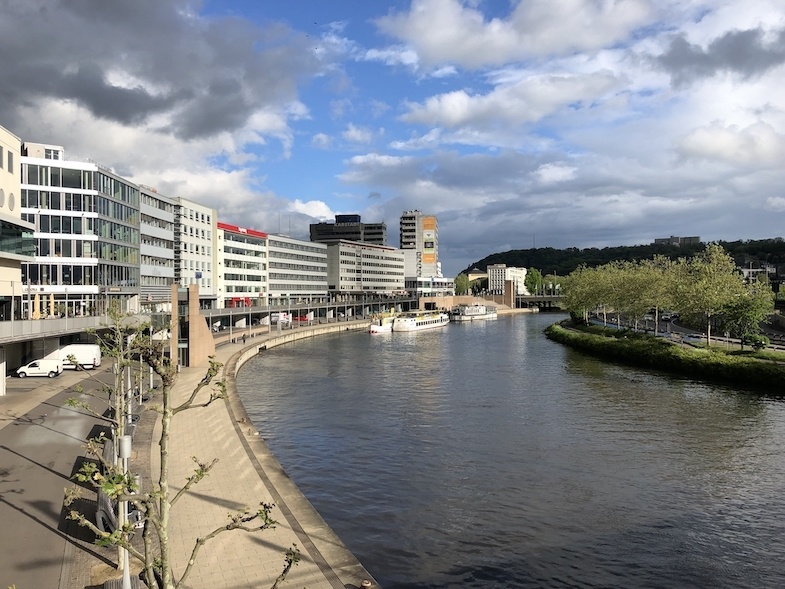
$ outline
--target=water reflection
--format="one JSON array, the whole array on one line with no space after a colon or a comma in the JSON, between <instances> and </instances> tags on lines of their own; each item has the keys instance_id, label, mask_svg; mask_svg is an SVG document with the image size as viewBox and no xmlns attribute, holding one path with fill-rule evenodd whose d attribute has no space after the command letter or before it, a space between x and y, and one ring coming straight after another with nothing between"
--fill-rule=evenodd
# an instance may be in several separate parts
<instances>
[{"instance_id":1,"label":"water reflection","mask_svg":"<svg viewBox=\"0 0 785 589\"><path fill-rule=\"evenodd\" d=\"M496 322L451 325L442 330L371 338L358 334L323 338L271 350L241 371L237 382L249 413L288 472L344 541L385 587L772 587L782 585L785 550L781 541L785 504L781 496L785 475L779 452L785 418L782 403L719 387L598 362L546 340L540 332L553 316L500 317Z\"/></svg>"}]
</instances>

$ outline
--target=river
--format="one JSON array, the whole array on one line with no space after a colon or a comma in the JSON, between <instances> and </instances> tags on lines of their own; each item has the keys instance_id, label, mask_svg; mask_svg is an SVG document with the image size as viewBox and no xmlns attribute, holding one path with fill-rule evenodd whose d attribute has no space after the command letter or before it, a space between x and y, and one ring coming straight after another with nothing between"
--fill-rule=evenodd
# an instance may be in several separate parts
<instances>
[{"instance_id":1,"label":"river","mask_svg":"<svg viewBox=\"0 0 785 589\"><path fill-rule=\"evenodd\" d=\"M785 587L785 402L778 398L601 362L547 340L541 331L561 315L528 313L416 333L382 334L350 333L322 337L272 349L245 365L237 378L238 389L248 413L278 459L313 505L384 589L507 588L755 588Z\"/></svg>"}]
</instances>

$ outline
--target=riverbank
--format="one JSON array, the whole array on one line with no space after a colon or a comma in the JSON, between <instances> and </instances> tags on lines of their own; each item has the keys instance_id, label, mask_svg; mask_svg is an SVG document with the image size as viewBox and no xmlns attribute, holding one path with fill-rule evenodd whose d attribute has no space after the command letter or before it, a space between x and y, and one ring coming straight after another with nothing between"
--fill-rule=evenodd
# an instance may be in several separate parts
<instances>
[{"instance_id":1,"label":"riverbank","mask_svg":"<svg viewBox=\"0 0 785 589\"><path fill-rule=\"evenodd\" d=\"M290 572L282 587L307 587L311 589L356 589L380 586L325 522L287 474L247 416L236 390L235 377L242 364L270 348L323 335L365 330L368 324L366 320L300 327L279 331L258 327L248 332L244 344L240 337L229 339L216 348L215 359L223 364L217 379L226 382L227 402L182 412L173 419L170 446L170 486L175 494L194 470L194 458L204 462L217 461L211 472L178 501L170 516L170 538L175 576L179 577L187 566L195 541L227 523L228 514L247 507L254 508L261 502L276 504L270 515L278 522L274 529L249 533L238 531L221 534L209 541L201 551L187 580L188 589L206 589L216 587L270 587L283 568L285 551L296 544L302 559ZM105 582L120 575L114 566L117 553L115 549L96 547L87 539L66 543L60 589L106 588ZM159 469L160 416L147 410L140 419L133 443L132 469L141 475L143 488L150 485L151 475ZM185 401L205 374L206 367L183 367L172 390L175 406ZM203 389L196 402L205 401L209 391Z\"/></svg>"},{"instance_id":2,"label":"riverbank","mask_svg":"<svg viewBox=\"0 0 785 589\"><path fill-rule=\"evenodd\" d=\"M723 349L680 345L665 339L626 331L608 330L601 334L585 331L567 320L551 325L544 331L549 339L597 357L633 366L664 371L696 378L725 383L734 383L754 388L763 392L782 395L781 387L774 385L785 380L785 361L756 358L751 352L745 353Z\"/></svg>"}]
</instances>

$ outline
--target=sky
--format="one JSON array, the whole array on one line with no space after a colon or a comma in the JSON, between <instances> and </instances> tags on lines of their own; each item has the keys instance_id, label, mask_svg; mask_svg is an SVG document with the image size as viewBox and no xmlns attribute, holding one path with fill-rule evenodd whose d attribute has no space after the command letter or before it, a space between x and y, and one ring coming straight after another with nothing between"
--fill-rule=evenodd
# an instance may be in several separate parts
<instances>
[{"instance_id":1,"label":"sky","mask_svg":"<svg viewBox=\"0 0 785 589\"><path fill-rule=\"evenodd\" d=\"M785 235L785 3L781 0L296 0L0 0L0 123L25 141L63 145L67 158L89 158L138 183L216 208L222 222L308 240L308 224L333 220L336 214L361 214L364 222L387 222L389 245L397 246L400 213L415 209L438 216L439 256L445 276L452 276L491 253L536 247L577 248L643 244L668 235L700 236L704 241L771 238Z\"/></svg>"}]
</instances>

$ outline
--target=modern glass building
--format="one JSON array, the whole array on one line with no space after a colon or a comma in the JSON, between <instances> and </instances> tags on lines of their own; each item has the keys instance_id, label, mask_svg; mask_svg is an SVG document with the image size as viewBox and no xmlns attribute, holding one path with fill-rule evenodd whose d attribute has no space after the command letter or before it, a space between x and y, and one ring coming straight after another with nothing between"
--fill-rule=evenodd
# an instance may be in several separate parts
<instances>
[{"instance_id":1,"label":"modern glass building","mask_svg":"<svg viewBox=\"0 0 785 589\"><path fill-rule=\"evenodd\" d=\"M33 262L23 263L22 278L29 295L36 295L26 304L30 319L66 313L70 315L102 313L109 303L116 301L124 311L139 312L140 272L140 191L138 186L118 176L109 169L91 161L66 160L64 149L60 146L26 143L22 147L21 168L21 205L22 219L34 225L35 252Z\"/></svg>"}]
</instances>

